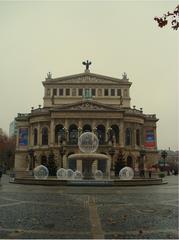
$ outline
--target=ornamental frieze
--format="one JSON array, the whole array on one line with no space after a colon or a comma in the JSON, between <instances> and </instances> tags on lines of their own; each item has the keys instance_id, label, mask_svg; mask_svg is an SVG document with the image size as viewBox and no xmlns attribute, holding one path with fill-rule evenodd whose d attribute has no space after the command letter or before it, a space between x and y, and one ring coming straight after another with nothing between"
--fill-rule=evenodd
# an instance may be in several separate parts
<instances>
[{"instance_id":1,"label":"ornamental frieze","mask_svg":"<svg viewBox=\"0 0 179 240\"><path fill-rule=\"evenodd\" d=\"M100 106L95 105L90 103L83 103L80 105L78 105L70 107L69 110L105 110L105 108Z\"/></svg>"},{"instance_id":2,"label":"ornamental frieze","mask_svg":"<svg viewBox=\"0 0 179 240\"><path fill-rule=\"evenodd\" d=\"M68 84L66 83L71 84L69 83L74 84L72 83L79 84L84 84L88 83L91 84L89 83L95 84L93 83L100 84L119 84L120 82L120 81L112 79L104 79L97 77L87 76L84 76L80 77L65 79L60 79L59 78L58 83L63 84Z\"/></svg>"}]
</instances>

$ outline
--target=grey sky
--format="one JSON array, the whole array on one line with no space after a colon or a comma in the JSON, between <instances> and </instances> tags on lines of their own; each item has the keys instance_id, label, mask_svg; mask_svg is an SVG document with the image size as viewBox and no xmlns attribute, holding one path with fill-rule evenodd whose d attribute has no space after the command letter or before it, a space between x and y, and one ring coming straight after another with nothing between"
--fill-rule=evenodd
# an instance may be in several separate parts
<instances>
[{"instance_id":1,"label":"grey sky","mask_svg":"<svg viewBox=\"0 0 179 240\"><path fill-rule=\"evenodd\" d=\"M144 113L156 113L159 120L158 125L158 148L166 148L177 149L177 95L178 87L177 83L178 73L177 69L178 59L178 32L173 30L168 26L162 29L158 28L157 23L152 19L156 16L160 16L169 11L173 11L178 1L161 1L50 1L40 2L28 1L0 1L0 27L1 31L0 44L1 57L0 62L0 83L1 88L0 99L0 108L1 112L0 127L8 133L9 125L18 112L26 113L30 111L31 106L36 107L43 102L43 88L42 83L48 71L53 72L53 78L83 72L84 68L81 62L87 59L92 60L91 72L116 77L120 77L125 70L132 82L131 93L131 106L136 105L136 109L143 108Z\"/></svg>"}]
</instances>

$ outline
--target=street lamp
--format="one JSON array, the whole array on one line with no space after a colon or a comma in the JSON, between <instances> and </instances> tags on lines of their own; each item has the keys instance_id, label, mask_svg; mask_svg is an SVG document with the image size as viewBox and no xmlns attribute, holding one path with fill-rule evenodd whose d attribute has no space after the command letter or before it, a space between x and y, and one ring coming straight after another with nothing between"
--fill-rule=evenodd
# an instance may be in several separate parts
<instances>
[{"instance_id":1,"label":"street lamp","mask_svg":"<svg viewBox=\"0 0 179 240\"><path fill-rule=\"evenodd\" d=\"M144 178L144 158L146 154L146 150L142 149L140 151L140 161L141 159L140 164L140 176L143 176Z\"/></svg>"},{"instance_id":2,"label":"street lamp","mask_svg":"<svg viewBox=\"0 0 179 240\"><path fill-rule=\"evenodd\" d=\"M29 170L33 170L33 169L35 166L35 161L34 150L33 149L29 149L28 152L28 153L30 157L30 159Z\"/></svg>"},{"instance_id":3,"label":"street lamp","mask_svg":"<svg viewBox=\"0 0 179 240\"><path fill-rule=\"evenodd\" d=\"M113 171L114 170L113 157L115 153L115 148L112 146L109 150L109 152L108 150L110 157L111 155L111 170Z\"/></svg>"},{"instance_id":4,"label":"street lamp","mask_svg":"<svg viewBox=\"0 0 179 240\"><path fill-rule=\"evenodd\" d=\"M163 150L161 153L161 157L163 158L164 162L164 169L165 167L165 159L166 159L168 154L167 151Z\"/></svg>"},{"instance_id":5,"label":"street lamp","mask_svg":"<svg viewBox=\"0 0 179 240\"><path fill-rule=\"evenodd\" d=\"M111 127L110 126L107 130L108 140L108 144L109 142L112 146L113 144L113 131Z\"/></svg>"},{"instance_id":6,"label":"street lamp","mask_svg":"<svg viewBox=\"0 0 179 240\"><path fill-rule=\"evenodd\" d=\"M61 163L61 168L63 168L63 157L66 152L65 148L64 150L63 140L61 140L60 143L59 151L60 155Z\"/></svg>"}]
</instances>

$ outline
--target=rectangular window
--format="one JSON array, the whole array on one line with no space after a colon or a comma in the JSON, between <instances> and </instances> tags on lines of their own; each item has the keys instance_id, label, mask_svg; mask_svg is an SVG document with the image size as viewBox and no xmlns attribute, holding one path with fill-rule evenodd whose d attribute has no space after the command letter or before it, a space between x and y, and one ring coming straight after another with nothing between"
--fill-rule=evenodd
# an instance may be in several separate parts
<instances>
[{"instance_id":1,"label":"rectangular window","mask_svg":"<svg viewBox=\"0 0 179 240\"><path fill-rule=\"evenodd\" d=\"M72 91L72 96L76 96L76 88L73 88Z\"/></svg>"},{"instance_id":2,"label":"rectangular window","mask_svg":"<svg viewBox=\"0 0 179 240\"><path fill-rule=\"evenodd\" d=\"M102 96L102 89L98 89L98 96Z\"/></svg>"},{"instance_id":3,"label":"rectangular window","mask_svg":"<svg viewBox=\"0 0 179 240\"><path fill-rule=\"evenodd\" d=\"M50 89L47 89L47 96L50 96Z\"/></svg>"},{"instance_id":4,"label":"rectangular window","mask_svg":"<svg viewBox=\"0 0 179 240\"><path fill-rule=\"evenodd\" d=\"M70 89L66 89L66 96L69 96L70 94Z\"/></svg>"},{"instance_id":5,"label":"rectangular window","mask_svg":"<svg viewBox=\"0 0 179 240\"><path fill-rule=\"evenodd\" d=\"M63 96L64 92L63 94L63 89L61 87L59 90L59 96Z\"/></svg>"},{"instance_id":6,"label":"rectangular window","mask_svg":"<svg viewBox=\"0 0 179 240\"><path fill-rule=\"evenodd\" d=\"M117 96L121 96L121 89L117 89Z\"/></svg>"},{"instance_id":7,"label":"rectangular window","mask_svg":"<svg viewBox=\"0 0 179 240\"><path fill-rule=\"evenodd\" d=\"M108 89L104 89L104 96L108 96L109 94L109 93Z\"/></svg>"},{"instance_id":8,"label":"rectangular window","mask_svg":"<svg viewBox=\"0 0 179 240\"><path fill-rule=\"evenodd\" d=\"M53 89L53 96L57 96L57 89Z\"/></svg>"},{"instance_id":9,"label":"rectangular window","mask_svg":"<svg viewBox=\"0 0 179 240\"><path fill-rule=\"evenodd\" d=\"M92 89L92 96L96 96L96 89Z\"/></svg>"},{"instance_id":10,"label":"rectangular window","mask_svg":"<svg viewBox=\"0 0 179 240\"><path fill-rule=\"evenodd\" d=\"M111 96L115 96L115 89L111 89Z\"/></svg>"},{"instance_id":11,"label":"rectangular window","mask_svg":"<svg viewBox=\"0 0 179 240\"><path fill-rule=\"evenodd\" d=\"M81 96L83 95L83 89L78 89L78 95Z\"/></svg>"}]
</instances>

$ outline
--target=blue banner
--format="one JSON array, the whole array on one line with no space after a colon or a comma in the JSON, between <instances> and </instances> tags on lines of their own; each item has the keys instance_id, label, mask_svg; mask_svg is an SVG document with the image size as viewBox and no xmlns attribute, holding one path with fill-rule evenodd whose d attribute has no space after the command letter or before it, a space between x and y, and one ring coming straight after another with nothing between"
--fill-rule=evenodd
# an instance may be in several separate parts
<instances>
[{"instance_id":1,"label":"blue banner","mask_svg":"<svg viewBox=\"0 0 179 240\"><path fill-rule=\"evenodd\" d=\"M22 146L27 146L28 144L28 128L20 128L19 131L19 145Z\"/></svg>"},{"instance_id":2,"label":"blue banner","mask_svg":"<svg viewBox=\"0 0 179 240\"><path fill-rule=\"evenodd\" d=\"M149 129L145 131L145 141L144 146L147 147L155 147L155 139L154 130L153 129Z\"/></svg>"}]
</instances>

